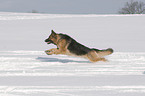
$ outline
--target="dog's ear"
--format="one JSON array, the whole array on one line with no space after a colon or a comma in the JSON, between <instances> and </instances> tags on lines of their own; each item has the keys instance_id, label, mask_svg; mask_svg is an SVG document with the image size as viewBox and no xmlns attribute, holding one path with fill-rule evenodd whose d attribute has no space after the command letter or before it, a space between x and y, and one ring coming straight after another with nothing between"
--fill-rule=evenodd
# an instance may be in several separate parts
<instances>
[{"instance_id":1,"label":"dog's ear","mask_svg":"<svg viewBox=\"0 0 145 96\"><path fill-rule=\"evenodd\" d=\"M56 34L53 30L52 31L51 29L51 34L57 35Z\"/></svg>"}]
</instances>

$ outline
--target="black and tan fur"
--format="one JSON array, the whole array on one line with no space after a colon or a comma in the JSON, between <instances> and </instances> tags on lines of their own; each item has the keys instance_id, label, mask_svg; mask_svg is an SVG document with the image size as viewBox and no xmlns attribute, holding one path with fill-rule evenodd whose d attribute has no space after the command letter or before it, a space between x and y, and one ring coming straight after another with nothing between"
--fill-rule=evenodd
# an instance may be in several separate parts
<instances>
[{"instance_id":1,"label":"black and tan fur","mask_svg":"<svg viewBox=\"0 0 145 96\"><path fill-rule=\"evenodd\" d=\"M56 45L58 47L56 48L55 48L48 50L45 51L47 55L57 54L61 54L75 56L83 57L88 59L92 62L102 61L106 61L107 60L103 57L105 56L113 53L113 49L109 48L105 50L101 50L93 48L92 49L85 46L79 43L75 40L69 36L65 34L59 34L55 33L52 29L52 32L48 39L47 39L44 41L48 44L52 43Z\"/></svg>"}]
</instances>

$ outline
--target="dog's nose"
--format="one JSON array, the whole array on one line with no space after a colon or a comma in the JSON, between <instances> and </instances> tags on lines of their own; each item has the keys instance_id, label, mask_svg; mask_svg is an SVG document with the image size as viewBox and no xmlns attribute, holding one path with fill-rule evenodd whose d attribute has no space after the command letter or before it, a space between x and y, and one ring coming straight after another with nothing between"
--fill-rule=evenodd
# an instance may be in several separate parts
<instances>
[{"instance_id":1,"label":"dog's nose","mask_svg":"<svg viewBox=\"0 0 145 96\"><path fill-rule=\"evenodd\" d=\"M47 42L49 40L47 39L44 41Z\"/></svg>"}]
</instances>

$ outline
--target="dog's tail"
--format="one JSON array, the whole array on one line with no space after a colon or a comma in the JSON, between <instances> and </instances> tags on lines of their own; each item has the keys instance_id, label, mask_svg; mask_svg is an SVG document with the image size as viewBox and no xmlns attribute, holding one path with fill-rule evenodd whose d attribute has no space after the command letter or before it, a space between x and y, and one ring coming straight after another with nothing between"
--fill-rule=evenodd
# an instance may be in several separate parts
<instances>
[{"instance_id":1,"label":"dog's tail","mask_svg":"<svg viewBox=\"0 0 145 96\"><path fill-rule=\"evenodd\" d=\"M104 50L94 49L94 48L91 50L95 50L98 56L101 57L112 54L113 53L113 49L111 48L109 48Z\"/></svg>"}]
</instances>

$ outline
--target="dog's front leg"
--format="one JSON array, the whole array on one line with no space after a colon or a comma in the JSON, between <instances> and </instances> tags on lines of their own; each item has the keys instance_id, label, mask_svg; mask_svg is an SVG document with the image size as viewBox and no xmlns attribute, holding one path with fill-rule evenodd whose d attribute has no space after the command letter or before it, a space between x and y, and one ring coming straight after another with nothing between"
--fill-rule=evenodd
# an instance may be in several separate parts
<instances>
[{"instance_id":1,"label":"dog's front leg","mask_svg":"<svg viewBox=\"0 0 145 96\"><path fill-rule=\"evenodd\" d=\"M51 48L53 49L47 50L44 52L48 55L57 54L55 55L59 54L60 54L60 53L59 49L55 48Z\"/></svg>"}]
</instances>

